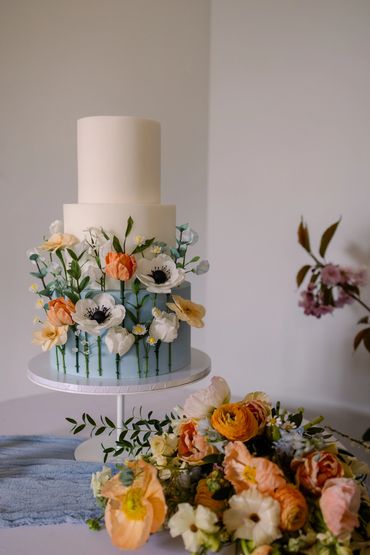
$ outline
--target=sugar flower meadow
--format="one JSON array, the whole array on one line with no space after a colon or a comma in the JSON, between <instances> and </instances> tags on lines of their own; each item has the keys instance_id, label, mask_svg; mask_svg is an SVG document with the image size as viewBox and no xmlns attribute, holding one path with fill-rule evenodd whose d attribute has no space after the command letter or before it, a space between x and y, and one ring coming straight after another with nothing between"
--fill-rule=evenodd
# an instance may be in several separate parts
<instances>
[{"instance_id":1,"label":"sugar flower meadow","mask_svg":"<svg viewBox=\"0 0 370 555\"><path fill-rule=\"evenodd\" d=\"M181 537L186 550L195 555L204 555L234 544L236 552L245 554L300 553L309 555L331 553L339 555L360 552L365 554L370 547L368 524L370 501L366 490L362 485L364 467L338 445L338 453L332 456L333 439L324 428L318 428L321 417L302 425L303 410L289 412L278 403L274 407L263 392L248 392L239 403L229 403L230 389L222 377L214 377L208 387L188 397L183 408L174 409L169 416L156 419L151 410L146 418L142 411L129 417L119 428L125 440L116 442L117 460L125 450L132 460L123 465L119 463L111 478L106 472L94 478L93 492L99 506L106 504L103 517L89 522L90 527L100 528L102 518L115 546L128 550L140 547L161 524L174 537ZM77 433L94 421L88 414L80 422L75 421L73 429ZM101 433L101 422L110 432L112 423L101 417L98 425L92 427L92 433ZM243 440L229 440L229 432L235 430L233 420L237 422L237 435L244 436ZM240 411L248 410L247 418L238 416ZM223 419L222 427L215 428L221 415ZM111 448L107 448L106 455L112 455ZM201 410L202 399L206 406Z\"/></svg>"}]
</instances>

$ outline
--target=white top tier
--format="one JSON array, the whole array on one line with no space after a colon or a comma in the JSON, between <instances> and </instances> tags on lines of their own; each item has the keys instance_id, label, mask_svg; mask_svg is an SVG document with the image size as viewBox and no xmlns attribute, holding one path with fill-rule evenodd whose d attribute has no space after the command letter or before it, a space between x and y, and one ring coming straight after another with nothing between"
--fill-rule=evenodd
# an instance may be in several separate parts
<instances>
[{"instance_id":1,"label":"white top tier","mask_svg":"<svg viewBox=\"0 0 370 555\"><path fill-rule=\"evenodd\" d=\"M96 116L78 119L78 203L160 204L160 170L161 156L160 145L161 139L159 122L142 118L125 116Z\"/></svg>"}]
</instances>

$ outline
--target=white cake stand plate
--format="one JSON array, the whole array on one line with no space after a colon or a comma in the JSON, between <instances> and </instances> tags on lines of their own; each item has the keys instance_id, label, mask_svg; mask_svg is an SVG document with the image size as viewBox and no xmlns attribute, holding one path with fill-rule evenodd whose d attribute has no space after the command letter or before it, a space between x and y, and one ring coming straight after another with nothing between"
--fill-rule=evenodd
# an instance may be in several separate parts
<instances>
[{"instance_id":1,"label":"white cake stand plate","mask_svg":"<svg viewBox=\"0 0 370 555\"><path fill-rule=\"evenodd\" d=\"M35 384L48 389L70 393L92 395L115 395L117 399L117 439L120 433L119 425L124 418L124 396L129 395L140 394L177 387L201 380L211 372L211 358L205 353L196 349L191 349L191 362L189 366L171 373L148 378L127 380L119 379L103 379L99 377L87 377L66 374L51 367L48 353L42 353L34 357L29 361L27 373L28 378ZM115 438L106 436L98 436L81 443L75 451L75 460L84 461L103 462L103 455L101 444L105 447L115 446Z\"/></svg>"}]
</instances>

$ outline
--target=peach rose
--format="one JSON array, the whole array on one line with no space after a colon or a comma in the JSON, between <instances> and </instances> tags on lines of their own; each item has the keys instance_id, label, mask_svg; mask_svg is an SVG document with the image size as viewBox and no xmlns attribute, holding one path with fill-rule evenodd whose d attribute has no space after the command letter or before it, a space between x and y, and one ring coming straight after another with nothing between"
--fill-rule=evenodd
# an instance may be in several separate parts
<instances>
[{"instance_id":1,"label":"peach rose","mask_svg":"<svg viewBox=\"0 0 370 555\"><path fill-rule=\"evenodd\" d=\"M48 306L47 317L51 324L57 327L65 325L73 325L74 323L71 315L75 310L75 305L69 299L65 299L62 297L57 297L59 298L49 301Z\"/></svg>"},{"instance_id":2,"label":"peach rose","mask_svg":"<svg viewBox=\"0 0 370 555\"><path fill-rule=\"evenodd\" d=\"M137 264L134 256L125 253L121 253L109 252L106 256L106 274L110 277L117 280L123 281L127 281L131 279L136 270Z\"/></svg>"},{"instance_id":3,"label":"peach rose","mask_svg":"<svg viewBox=\"0 0 370 555\"><path fill-rule=\"evenodd\" d=\"M331 478L343 477L344 469L336 456L331 453L323 451L314 451L305 456L301 459L292 460L291 467L295 473L296 479L298 484L314 494L319 495L326 481Z\"/></svg>"},{"instance_id":4,"label":"peach rose","mask_svg":"<svg viewBox=\"0 0 370 555\"><path fill-rule=\"evenodd\" d=\"M178 432L179 434L178 451L179 458L191 464L200 464L206 456L217 452L216 448L210 445L205 437L198 433L196 424L193 420L189 420L180 425Z\"/></svg>"},{"instance_id":5,"label":"peach rose","mask_svg":"<svg viewBox=\"0 0 370 555\"><path fill-rule=\"evenodd\" d=\"M227 504L227 500L218 500L213 498L213 493L209 489L207 483L207 479L201 479L198 483L195 498L195 505L202 505L210 509L218 514L222 513L223 510L226 509Z\"/></svg>"},{"instance_id":6,"label":"peach rose","mask_svg":"<svg viewBox=\"0 0 370 555\"><path fill-rule=\"evenodd\" d=\"M118 473L101 488L101 496L108 499L105 511L105 522L108 533L112 540L113 545L124 550L133 550L139 548L148 540L150 533L157 532L164 522L167 509L164 494L160 483L157 478L157 471L153 466L141 460L127 462L128 467L134 472L134 479L131 486L124 486Z\"/></svg>"},{"instance_id":7,"label":"peach rose","mask_svg":"<svg viewBox=\"0 0 370 555\"><path fill-rule=\"evenodd\" d=\"M358 514L361 496L359 488L355 482L348 478L336 478L326 480L319 503L325 523L334 536L340 539L346 539L346 536L352 533L353 529L359 525Z\"/></svg>"},{"instance_id":8,"label":"peach rose","mask_svg":"<svg viewBox=\"0 0 370 555\"><path fill-rule=\"evenodd\" d=\"M251 455L245 445L239 441L228 443L225 449L224 468L225 474L225 478L231 482L238 494L251 487L257 487L260 493L265 494L272 495L275 490L286 485L286 481L283 473L276 464L263 457L255 457Z\"/></svg>"},{"instance_id":9,"label":"peach rose","mask_svg":"<svg viewBox=\"0 0 370 555\"><path fill-rule=\"evenodd\" d=\"M291 532L302 528L306 521L308 516L308 507L305 499L301 492L297 488L290 484L286 484L286 485L277 489L272 495L279 503L281 508L280 525L281 530Z\"/></svg>"},{"instance_id":10,"label":"peach rose","mask_svg":"<svg viewBox=\"0 0 370 555\"><path fill-rule=\"evenodd\" d=\"M240 403L228 403L221 406L214 411L211 418L211 422L214 429L229 440L238 441L246 441L257 435L258 431L258 424L256 418L250 410Z\"/></svg>"}]
</instances>

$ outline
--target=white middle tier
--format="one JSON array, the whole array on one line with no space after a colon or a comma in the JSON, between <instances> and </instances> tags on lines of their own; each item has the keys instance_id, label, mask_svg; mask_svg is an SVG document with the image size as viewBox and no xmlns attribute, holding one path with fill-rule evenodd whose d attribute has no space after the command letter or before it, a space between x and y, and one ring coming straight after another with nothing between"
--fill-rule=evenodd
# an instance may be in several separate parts
<instances>
[{"instance_id":1,"label":"white middle tier","mask_svg":"<svg viewBox=\"0 0 370 555\"><path fill-rule=\"evenodd\" d=\"M81 240L84 238L84 231L91 227L103 228L107 232L112 232L122 240L126 229L127 220L131 216L134 222L133 229L126 242L126 251L131 252L135 247L135 236L141 235L148 239L154 237L157 241L162 241L173 247L176 243L176 205L112 204L98 204L67 204L63 205L64 217L64 229L66 233L71 233Z\"/></svg>"}]
</instances>

